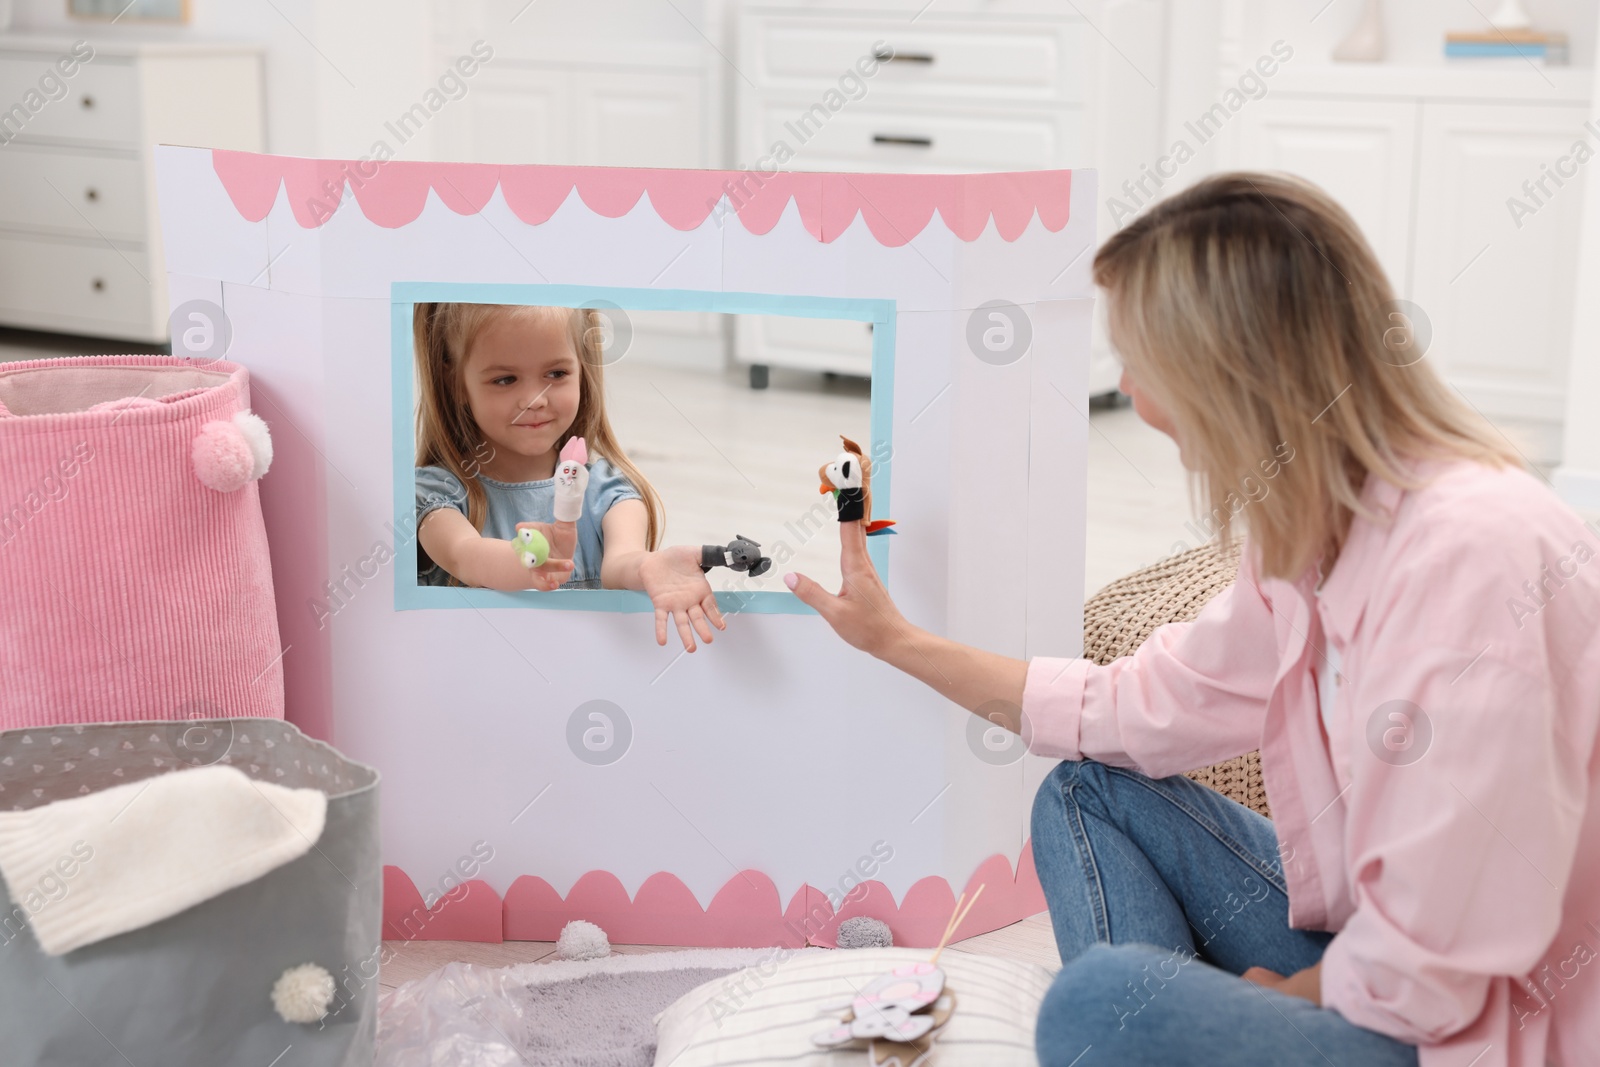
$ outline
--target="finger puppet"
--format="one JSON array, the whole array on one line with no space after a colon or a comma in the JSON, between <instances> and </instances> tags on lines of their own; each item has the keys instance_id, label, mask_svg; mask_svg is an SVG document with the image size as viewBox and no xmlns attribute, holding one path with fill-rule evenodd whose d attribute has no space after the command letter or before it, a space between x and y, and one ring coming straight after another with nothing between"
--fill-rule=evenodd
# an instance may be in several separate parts
<instances>
[{"instance_id":1,"label":"finger puppet","mask_svg":"<svg viewBox=\"0 0 1600 1067\"><path fill-rule=\"evenodd\" d=\"M555 473L554 517L557 522L576 522L582 514L585 496L589 478L587 450L585 440L580 437L573 437L562 447Z\"/></svg>"},{"instance_id":2,"label":"finger puppet","mask_svg":"<svg viewBox=\"0 0 1600 1067\"><path fill-rule=\"evenodd\" d=\"M820 493L834 493L840 522L862 521L868 536L892 532L893 520L871 520L871 463L856 443L841 434L844 450L832 461L819 468Z\"/></svg>"},{"instance_id":3,"label":"finger puppet","mask_svg":"<svg viewBox=\"0 0 1600 1067\"><path fill-rule=\"evenodd\" d=\"M550 546L548 540L539 530L529 527L518 529L514 543L521 561L525 567L532 568L543 566L550 556Z\"/></svg>"},{"instance_id":4,"label":"finger puppet","mask_svg":"<svg viewBox=\"0 0 1600 1067\"><path fill-rule=\"evenodd\" d=\"M963 894L930 961L902 964L870 981L864 988L844 1002L824 1004L823 1012L847 1011L842 1023L812 1036L814 1045L830 1049L867 1041L868 1063L875 1067L929 1067L933 1062L933 1044L939 1031L953 1015L956 1003L954 993L945 986L945 973L936 965L940 955L985 888L981 884L970 900Z\"/></svg>"},{"instance_id":5,"label":"finger puppet","mask_svg":"<svg viewBox=\"0 0 1600 1067\"><path fill-rule=\"evenodd\" d=\"M770 568L772 560L760 553L760 543L736 534L735 538L725 546L717 545L704 545L702 549L701 570L707 573L713 566L725 566L736 571L749 573L752 577L761 575Z\"/></svg>"}]
</instances>

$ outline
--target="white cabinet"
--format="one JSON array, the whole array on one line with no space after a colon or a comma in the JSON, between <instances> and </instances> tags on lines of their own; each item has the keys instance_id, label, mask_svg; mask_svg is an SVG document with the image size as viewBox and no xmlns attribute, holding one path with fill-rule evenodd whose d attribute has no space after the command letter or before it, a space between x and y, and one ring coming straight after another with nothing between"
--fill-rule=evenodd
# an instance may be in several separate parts
<instances>
[{"instance_id":1,"label":"white cabinet","mask_svg":"<svg viewBox=\"0 0 1600 1067\"><path fill-rule=\"evenodd\" d=\"M1425 108L1421 142L1420 187L1427 191L1417 208L1415 301L1429 313L1434 329L1432 352L1453 384L1490 419L1524 429L1541 460L1558 456L1572 328L1583 175L1581 170L1559 187L1545 175L1582 137L1587 108L1437 104ZM1542 179L1549 194L1535 210L1513 222L1507 199L1514 196L1533 207L1522 183Z\"/></svg>"},{"instance_id":2,"label":"white cabinet","mask_svg":"<svg viewBox=\"0 0 1600 1067\"><path fill-rule=\"evenodd\" d=\"M493 66L485 65L474 81L472 92L457 104L461 118L440 126L438 148L440 158L467 162L560 164L577 166L698 167L713 165L706 141L708 103L701 74L571 69L504 62L497 57Z\"/></svg>"},{"instance_id":3,"label":"white cabinet","mask_svg":"<svg viewBox=\"0 0 1600 1067\"><path fill-rule=\"evenodd\" d=\"M471 92L457 106L458 112L438 128L437 156L452 161L517 163L566 161L570 154L568 74L558 71L482 67Z\"/></svg>"},{"instance_id":4,"label":"white cabinet","mask_svg":"<svg viewBox=\"0 0 1600 1067\"><path fill-rule=\"evenodd\" d=\"M1088 168L1099 170L1102 194L1160 154L1162 51L1167 6L1160 0L1092 0L1065 5L1017 0L954 0L934 5L906 0L875 0L868 6L833 0L744 0L737 22L735 167L752 168L762 159L780 159L785 170L810 171L955 172ZM737 358L752 367L752 384L760 383L769 364L864 375L870 368L870 334L855 324L828 324L771 316L739 319L736 335ZM1090 393L1114 391L1120 371L1101 330L1097 329L1090 373ZM1108 209L1098 209L1100 234L1110 232Z\"/></svg>"},{"instance_id":5,"label":"white cabinet","mask_svg":"<svg viewBox=\"0 0 1600 1067\"><path fill-rule=\"evenodd\" d=\"M17 102L0 123L0 324L154 343L168 340L165 264L161 252L151 148L160 142L261 152L265 148L261 49L240 44L111 41L96 33L93 45L67 38L0 34L0 101Z\"/></svg>"},{"instance_id":6,"label":"white cabinet","mask_svg":"<svg viewBox=\"0 0 1600 1067\"><path fill-rule=\"evenodd\" d=\"M708 123L706 94L700 76L632 72L628 74L575 78L569 113L574 124L570 134L574 157L589 165L649 167L699 167L715 163L706 159Z\"/></svg>"},{"instance_id":7,"label":"white cabinet","mask_svg":"<svg viewBox=\"0 0 1600 1067\"><path fill-rule=\"evenodd\" d=\"M1544 176L1581 141L1597 149L1586 129L1589 71L1548 69L1544 80L1504 70L1378 66L1284 70L1272 96L1254 103L1241 114L1233 161L1239 167L1290 171L1323 186L1352 214L1378 255L1398 295L1415 303L1432 328L1429 357L1450 383L1537 463L1559 460L1574 301L1574 283L1584 170L1573 166L1560 187ZM1512 197L1534 206L1522 186L1545 177L1547 191L1534 213L1513 218Z\"/></svg>"},{"instance_id":8,"label":"white cabinet","mask_svg":"<svg viewBox=\"0 0 1600 1067\"><path fill-rule=\"evenodd\" d=\"M590 166L703 168L719 166L717 109L721 99L714 76L698 58L687 65L654 69L606 65L601 55L583 62L581 49L562 59L546 55L532 57L501 49L475 78L472 92L456 105L465 117L441 127L437 149L441 159L476 162L556 164ZM629 359L720 371L726 364L726 340L718 317L700 313L631 311L634 338Z\"/></svg>"},{"instance_id":9,"label":"white cabinet","mask_svg":"<svg viewBox=\"0 0 1600 1067\"><path fill-rule=\"evenodd\" d=\"M1394 287L1403 293L1409 289L1415 152L1420 104L1414 101L1297 99L1269 97L1254 104L1242 133L1242 154L1252 168L1285 171L1311 177L1350 212L1371 243Z\"/></svg>"}]
</instances>

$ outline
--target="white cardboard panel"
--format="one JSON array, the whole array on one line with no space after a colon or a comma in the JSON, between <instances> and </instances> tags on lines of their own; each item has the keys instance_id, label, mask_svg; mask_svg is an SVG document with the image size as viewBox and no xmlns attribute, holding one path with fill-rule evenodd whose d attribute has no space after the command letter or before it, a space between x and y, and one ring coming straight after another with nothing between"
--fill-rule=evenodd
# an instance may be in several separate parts
<instances>
[{"instance_id":1,"label":"white cardboard panel","mask_svg":"<svg viewBox=\"0 0 1600 1067\"><path fill-rule=\"evenodd\" d=\"M211 153L193 149L156 146L157 194L164 240L165 269L170 274L250 284L267 262L264 224L241 218L211 165Z\"/></svg>"},{"instance_id":2,"label":"white cardboard panel","mask_svg":"<svg viewBox=\"0 0 1600 1067\"><path fill-rule=\"evenodd\" d=\"M394 610L393 568L413 565L415 544L392 523L390 285L397 281L529 282L891 299L897 302L893 422L890 587L911 622L1011 655L1061 643L1081 605L1085 428L1052 414L1061 399L1039 396L1041 375L1082 396L1088 329L1081 303L1033 306L1034 353L1004 367L977 360L965 340L970 307L996 297L1030 305L1039 293L1083 301L1087 273L1052 266L1093 235L1087 207L1059 234L1034 224L1013 243L989 231L963 243L936 219L906 246L880 246L860 218L829 244L806 234L793 205L768 235L752 235L732 218L680 232L660 221L646 200L618 220L593 214L574 193L547 223L530 227L510 213L497 191L480 215L457 215L432 196L416 221L393 229L372 224L350 201L322 228L301 229L282 193L262 223L239 220L204 151L164 150L161 177L174 296L219 291L235 332L233 356L250 367L279 455L263 489L293 702L323 700L333 717L306 725L384 773L384 862L403 868L422 890L481 839L496 850L482 877L502 893L518 875L537 874L563 892L588 870L610 870L631 892L655 872L672 871L705 903L743 867L773 878L785 903L803 883L827 889L879 840L895 849L878 876L897 896L932 874L958 885L996 851L1015 861L1027 812L1028 762L983 760L972 748L971 716L928 689L844 645L813 615L737 614L712 646L691 655L654 645L649 614L486 608ZM596 698L622 707L634 733L625 757L606 767L579 762L566 745L568 717ZM380 543L396 555L373 576L347 585L333 612L325 583L345 580ZM1092 206L1092 177L1074 176L1073 203ZM1038 587L1058 583L1055 601L1041 602Z\"/></svg>"}]
</instances>

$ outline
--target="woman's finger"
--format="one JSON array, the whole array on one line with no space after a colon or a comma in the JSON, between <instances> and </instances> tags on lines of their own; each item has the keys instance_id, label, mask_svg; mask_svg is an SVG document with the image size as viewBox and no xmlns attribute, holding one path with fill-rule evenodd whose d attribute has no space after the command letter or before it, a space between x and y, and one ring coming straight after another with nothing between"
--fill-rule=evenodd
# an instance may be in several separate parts
<instances>
[{"instance_id":1,"label":"woman's finger","mask_svg":"<svg viewBox=\"0 0 1600 1067\"><path fill-rule=\"evenodd\" d=\"M715 593L710 593L702 600L701 605L706 614L719 629L726 630L726 623L716 602Z\"/></svg>"},{"instance_id":2,"label":"woman's finger","mask_svg":"<svg viewBox=\"0 0 1600 1067\"><path fill-rule=\"evenodd\" d=\"M837 598L807 576L792 572L785 575L784 582L798 598L825 618L828 618Z\"/></svg>"},{"instance_id":3,"label":"woman's finger","mask_svg":"<svg viewBox=\"0 0 1600 1067\"><path fill-rule=\"evenodd\" d=\"M667 641L667 613L663 610L657 607L655 614L656 637L658 645L665 647Z\"/></svg>"},{"instance_id":4,"label":"woman's finger","mask_svg":"<svg viewBox=\"0 0 1600 1067\"><path fill-rule=\"evenodd\" d=\"M866 552L865 539L866 541L865 523L861 521L838 523L841 547L841 563L846 569L852 565L870 565L870 560Z\"/></svg>"}]
</instances>

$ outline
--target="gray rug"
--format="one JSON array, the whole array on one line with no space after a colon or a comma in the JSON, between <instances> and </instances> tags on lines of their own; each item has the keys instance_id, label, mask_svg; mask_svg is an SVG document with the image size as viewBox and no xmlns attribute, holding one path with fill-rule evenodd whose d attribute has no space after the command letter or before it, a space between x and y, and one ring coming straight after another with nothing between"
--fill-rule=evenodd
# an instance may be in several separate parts
<instances>
[{"instance_id":1,"label":"gray rug","mask_svg":"<svg viewBox=\"0 0 1600 1067\"><path fill-rule=\"evenodd\" d=\"M530 1065L537 1067L652 1067L656 1045L654 1016L700 984L733 972L734 968L696 968L665 971L599 974L526 989L517 999L529 1023L522 1050Z\"/></svg>"},{"instance_id":2,"label":"gray rug","mask_svg":"<svg viewBox=\"0 0 1600 1067\"><path fill-rule=\"evenodd\" d=\"M773 949L692 949L639 955L617 955L597 961L561 961L495 969L456 962L387 993L379 1004L378 1067L652 1067L656 1047L655 1016L697 986L774 958Z\"/></svg>"}]
</instances>

